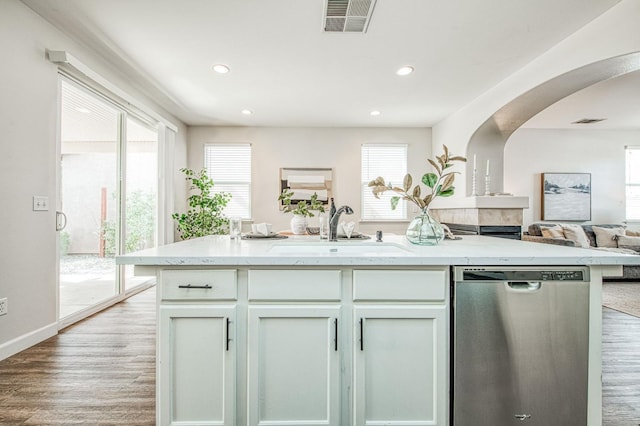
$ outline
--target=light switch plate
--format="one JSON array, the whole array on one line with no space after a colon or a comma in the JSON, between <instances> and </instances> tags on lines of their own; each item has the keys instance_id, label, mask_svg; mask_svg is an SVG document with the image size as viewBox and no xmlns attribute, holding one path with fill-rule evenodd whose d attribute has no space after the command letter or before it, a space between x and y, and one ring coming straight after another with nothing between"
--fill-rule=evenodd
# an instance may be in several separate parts
<instances>
[{"instance_id":1,"label":"light switch plate","mask_svg":"<svg viewBox=\"0 0 640 426\"><path fill-rule=\"evenodd\" d=\"M33 196L33 211L48 211L49 209L49 204L48 197L46 196Z\"/></svg>"}]
</instances>

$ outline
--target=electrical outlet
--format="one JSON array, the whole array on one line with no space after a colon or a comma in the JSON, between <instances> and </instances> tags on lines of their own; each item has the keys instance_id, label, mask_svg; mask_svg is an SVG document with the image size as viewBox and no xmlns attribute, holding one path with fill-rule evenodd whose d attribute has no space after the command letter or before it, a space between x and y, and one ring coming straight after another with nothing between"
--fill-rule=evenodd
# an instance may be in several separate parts
<instances>
[{"instance_id":1,"label":"electrical outlet","mask_svg":"<svg viewBox=\"0 0 640 426\"><path fill-rule=\"evenodd\" d=\"M8 299L6 298L1 298L0 301L0 315L4 315L8 313Z\"/></svg>"},{"instance_id":2,"label":"electrical outlet","mask_svg":"<svg viewBox=\"0 0 640 426\"><path fill-rule=\"evenodd\" d=\"M49 210L49 206L48 197L46 196L33 196L33 211L47 211Z\"/></svg>"}]
</instances>

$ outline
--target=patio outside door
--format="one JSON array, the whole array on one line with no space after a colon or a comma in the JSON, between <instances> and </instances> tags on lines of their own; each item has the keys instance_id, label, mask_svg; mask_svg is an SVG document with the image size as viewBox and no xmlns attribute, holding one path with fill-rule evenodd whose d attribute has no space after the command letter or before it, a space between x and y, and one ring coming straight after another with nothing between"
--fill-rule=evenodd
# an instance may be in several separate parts
<instances>
[{"instance_id":1,"label":"patio outside door","mask_svg":"<svg viewBox=\"0 0 640 426\"><path fill-rule=\"evenodd\" d=\"M65 79L61 79L61 115L60 178L58 207L66 217L66 227L59 231L59 318L64 323L71 323L119 300L130 285L144 283L148 278L133 277L115 264L115 255L138 249L152 247L156 244L157 188L157 131L130 117L116 105Z\"/></svg>"}]
</instances>

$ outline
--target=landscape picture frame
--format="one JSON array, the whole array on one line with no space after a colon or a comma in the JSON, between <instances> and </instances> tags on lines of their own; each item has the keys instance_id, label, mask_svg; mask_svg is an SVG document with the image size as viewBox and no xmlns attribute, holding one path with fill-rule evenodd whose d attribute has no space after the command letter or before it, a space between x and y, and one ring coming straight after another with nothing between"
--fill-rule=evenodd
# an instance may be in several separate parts
<instances>
[{"instance_id":1,"label":"landscape picture frame","mask_svg":"<svg viewBox=\"0 0 640 426\"><path fill-rule=\"evenodd\" d=\"M541 212L542 220L555 221L587 221L591 220L591 173L541 173L541 180L542 183L541 188Z\"/></svg>"}]
</instances>

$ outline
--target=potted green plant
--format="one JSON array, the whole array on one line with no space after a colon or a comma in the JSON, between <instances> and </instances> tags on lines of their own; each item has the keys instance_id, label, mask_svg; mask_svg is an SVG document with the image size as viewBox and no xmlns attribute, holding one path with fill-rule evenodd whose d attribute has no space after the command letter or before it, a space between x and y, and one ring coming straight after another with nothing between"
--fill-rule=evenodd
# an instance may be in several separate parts
<instances>
[{"instance_id":1,"label":"potted green plant","mask_svg":"<svg viewBox=\"0 0 640 426\"><path fill-rule=\"evenodd\" d=\"M426 245L436 245L444 238L444 228L429 213L429 206L436 197L448 197L453 195L455 190L454 184L456 172L451 170L455 162L467 162L466 158L461 156L452 156L446 145L443 145L444 154L427 160L435 170L435 173L431 172L425 173L420 180L428 189L426 195L419 184L413 185L413 179L410 173L404 176L402 187L394 186L390 183L386 183L384 178L378 177L368 184L376 198L386 191L392 191L400 195L390 197L391 208L395 210L400 200L411 201L421 210L421 214L412 220L406 232L407 239L415 244Z\"/></svg>"},{"instance_id":2,"label":"potted green plant","mask_svg":"<svg viewBox=\"0 0 640 426\"><path fill-rule=\"evenodd\" d=\"M171 217L177 221L177 228L180 236L183 240L207 235L215 235L226 234L228 231L228 220L223 211L232 197L231 194L223 192L211 193L215 183L208 176L205 169L197 172L187 168L183 168L179 170L185 174L185 179L191 183L189 191L197 191L190 195L187 200L189 208L186 213L173 213Z\"/></svg>"},{"instance_id":3,"label":"potted green plant","mask_svg":"<svg viewBox=\"0 0 640 426\"><path fill-rule=\"evenodd\" d=\"M306 229L308 225L307 218L315 216L313 211L324 212L325 210L324 205L318 199L317 193L314 193L311 197L308 204L306 200L302 200L293 205L292 201L293 191L285 188L278 198L282 203L282 208L283 212L293 214L290 224L291 229L294 234L301 235L306 233Z\"/></svg>"}]
</instances>

